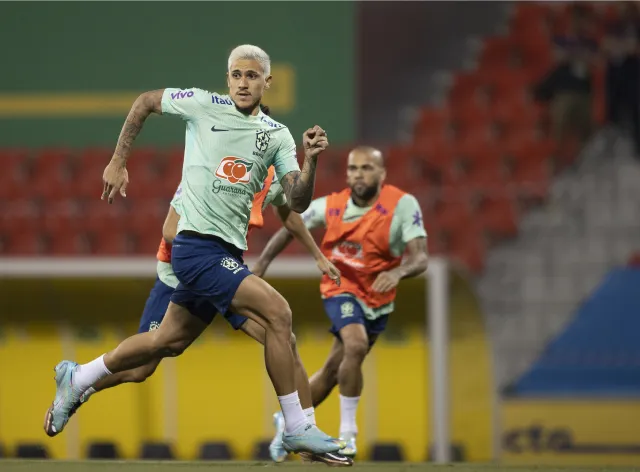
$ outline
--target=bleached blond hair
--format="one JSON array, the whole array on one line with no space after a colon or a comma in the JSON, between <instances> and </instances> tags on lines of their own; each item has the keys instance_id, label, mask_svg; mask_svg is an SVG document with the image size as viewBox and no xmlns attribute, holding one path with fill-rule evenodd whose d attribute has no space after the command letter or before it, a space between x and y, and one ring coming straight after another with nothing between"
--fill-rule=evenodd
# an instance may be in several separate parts
<instances>
[{"instance_id":1,"label":"bleached blond hair","mask_svg":"<svg viewBox=\"0 0 640 472\"><path fill-rule=\"evenodd\" d=\"M244 59L247 60L254 60L258 62L262 68L265 76L270 76L270 59L267 53L257 46L248 44L238 46L231 51L228 60L228 71L230 71L232 65L235 61Z\"/></svg>"}]
</instances>

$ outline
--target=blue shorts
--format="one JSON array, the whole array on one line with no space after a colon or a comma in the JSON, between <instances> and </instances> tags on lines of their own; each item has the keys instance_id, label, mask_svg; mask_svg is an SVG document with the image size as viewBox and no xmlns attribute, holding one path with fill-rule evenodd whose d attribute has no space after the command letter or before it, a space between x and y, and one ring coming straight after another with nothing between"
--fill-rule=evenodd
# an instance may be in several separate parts
<instances>
[{"instance_id":1,"label":"blue shorts","mask_svg":"<svg viewBox=\"0 0 640 472\"><path fill-rule=\"evenodd\" d=\"M323 302L326 313L332 322L332 326L330 330L336 337L340 338L339 331L347 325L356 323L364 325L367 334L370 339L374 335L378 335L385 330L389 315L384 315L374 320L370 320L366 318L361 306L354 298L349 296L341 295L324 299ZM374 344L370 340L370 345Z\"/></svg>"},{"instance_id":2,"label":"blue shorts","mask_svg":"<svg viewBox=\"0 0 640 472\"><path fill-rule=\"evenodd\" d=\"M164 283L157 277L156 281L152 289L146 302L139 326L138 333L150 331L158 328L163 320L173 293L174 289ZM237 331L248 319L244 316L231 313L227 313L224 317L231 325Z\"/></svg>"},{"instance_id":3,"label":"blue shorts","mask_svg":"<svg viewBox=\"0 0 640 472\"><path fill-rule=\"evenodd\" d=\"M141 317L138 332L139 333L150 331L158 328L164 317L168 307L174 289L164 283L156 276L156 281L145 304L144 310Z\"/></svg>"},{"instance_id":4,"label":"blue shorts","mask_svg":"<svg viewBox=\"0 0 640 472\"><path fill-rule=\"evenodd\" d=\"M229 307L241 282L251 274L242 259L242 251L230 244L218 238L202 238L189 235L179 234L174 240L172 248L172 265L174 272L180 283L171 296L171 301L187 309L193 315L209 325L218 312L224 315L230 321L231 316L238 317L231 323L238 326L247 320L245 316L228 314Z\"/></svg>"}]
</instances>

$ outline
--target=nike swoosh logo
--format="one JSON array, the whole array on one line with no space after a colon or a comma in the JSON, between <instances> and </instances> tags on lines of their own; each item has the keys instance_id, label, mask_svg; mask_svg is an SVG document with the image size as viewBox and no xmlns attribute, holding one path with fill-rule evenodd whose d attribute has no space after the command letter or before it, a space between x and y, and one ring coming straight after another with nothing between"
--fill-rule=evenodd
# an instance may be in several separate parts
<instances>
[{"instance_id":1,"label":"nike swoosh logo","mask_svg":"<svg viewBox=\"0 0 640 472\"><path fill-rule=\"evenodd\" d=\"M349 459L345 457L336 455L331 453L326 453L326 455L335 460L344 462L348 462Z\"/></svg>"},{"instance_id":2,"label":"nike swoosh logo","mask_svg":"<svg viewBox=\"0 0 640 472\"><path fill-rule=\"evenodd\" d=\"M211 130L212 132L225 131L229 131L225 129L216 129L216 125L212 126Z\"/></svg>"}]
</instances>

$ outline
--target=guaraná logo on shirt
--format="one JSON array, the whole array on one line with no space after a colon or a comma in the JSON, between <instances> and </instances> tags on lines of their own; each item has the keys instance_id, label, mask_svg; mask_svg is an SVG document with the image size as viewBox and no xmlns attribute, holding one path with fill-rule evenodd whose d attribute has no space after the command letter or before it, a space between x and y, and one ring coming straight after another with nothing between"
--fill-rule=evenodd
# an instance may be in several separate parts
<instances>
[{"instance_id":1,"label":"guaran\u00e1 logo on shirt","mask_svg":"<svg viewBox=\"0 0 640 472\"><path fill-rule=\"evenodd\" d=\"M215 175L220 178L227 179L231 184L242 183L248 183L251 178L251 170L253 166L253 163L236 157L225 157L220 163L216 171Z\"/></svg>"}]
</instances>

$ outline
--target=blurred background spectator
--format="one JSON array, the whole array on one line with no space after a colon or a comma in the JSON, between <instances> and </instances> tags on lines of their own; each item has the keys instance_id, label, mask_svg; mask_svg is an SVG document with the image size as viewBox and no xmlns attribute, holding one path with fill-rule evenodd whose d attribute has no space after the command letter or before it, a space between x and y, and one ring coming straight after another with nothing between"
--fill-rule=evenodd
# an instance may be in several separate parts
<instances>
[{"instance_id":1,"label":"blurred background spectator","mask_svg":"<svg viewBox=\"0 0 640 472\"><path fill-rule=\"evenodd\" d=\"M636 2L629 1L619 5L621 11L618 19L612 20L606 27L606 34L603 40L602 47L607 61L606 70L606 81L607 121L624 130L630 131L634 141L636 154L640 157L640 12Z\"/></svg>"},{"instance_id":2,"label":"blurred background spectator","mask_svg":"<svg viewBox=\"0 0 640 472\"><path fill-rule=\"evenodd\" d=\"M569 27L567 31L561 31L554 39L554 56L555 64L549 73L537 87L536 93L541 100L550 101L551 105L550 109L551 121L555 138L561 143L570 135L578 135L581 144L585 143L593 131L592 109L593 105L593 85L592 72L595 56L598 51L598 46L593 33L593 24L590 11L586 6L578 4L571 8L571 18Z\"/></svg>"}]
</instances>

